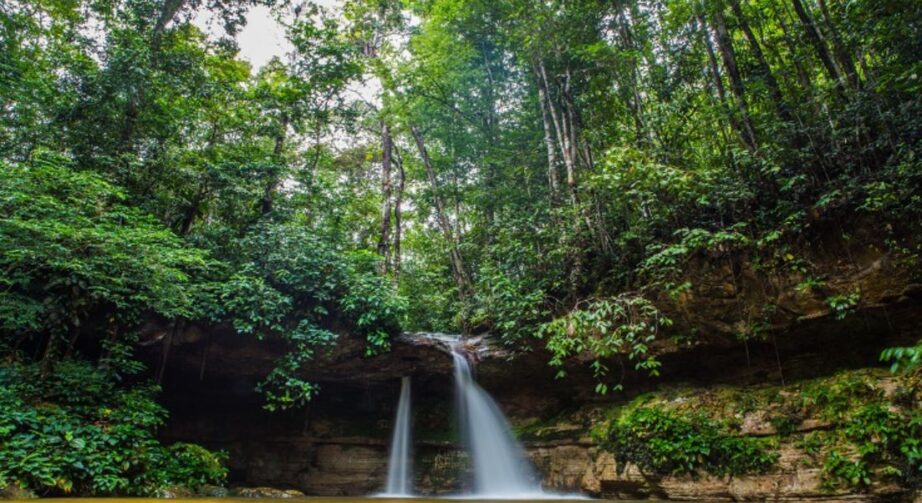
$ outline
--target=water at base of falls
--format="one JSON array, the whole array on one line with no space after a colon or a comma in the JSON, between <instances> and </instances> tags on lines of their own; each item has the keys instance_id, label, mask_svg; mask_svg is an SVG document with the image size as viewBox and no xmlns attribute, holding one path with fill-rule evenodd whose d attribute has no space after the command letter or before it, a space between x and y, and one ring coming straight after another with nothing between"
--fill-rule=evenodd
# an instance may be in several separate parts
<instances>
[{"instance_id":1,"label":"water at base of falls","mask_svg":"<svg viewBox=\"0 0 922 503\"><path fill-rule=\"evenodd\" d=\"M468 496L475 498L506 499L544 499L550 496L543 492L520 444L515 440L501 411L494 400L473 379L469 363L457 346L453 346L454 372L459 423L463 442L469 453L472 465L474 493Z\"/></svg>"},{"instance_id":2,"label":"water at base of falls","mask_svg":"<svg viewBox=\"0 0 922 503\"><path fill-rule=\"evenodd\" d=\"M401 388L390 451L386 492L380 496L392 497L412 496L411 433L410 377L402 377Z\"/></svg>"}]
</instances>

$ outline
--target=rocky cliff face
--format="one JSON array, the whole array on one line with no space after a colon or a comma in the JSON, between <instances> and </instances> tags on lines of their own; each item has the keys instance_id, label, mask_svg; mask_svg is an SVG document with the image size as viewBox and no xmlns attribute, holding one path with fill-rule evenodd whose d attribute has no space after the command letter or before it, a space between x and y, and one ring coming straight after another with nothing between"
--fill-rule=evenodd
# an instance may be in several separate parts
<instances>
[{"instance_id":1,"label":"rocky cliff face","mask_svg":"<svg viewBox=\"0 0 922 503\"><path fill-rule=\"evenodd\" d=\"M727 263L703 260L692 289L675 298L659 300L683 330L694 329L696 337L663 340L655 347L664 368L658 380L627 372L624 393L604 398L593 394L592 377L578 361L571 362L569 379L556 381L542 350L514 353L486 337L469 340L469 351L475 356L478 381L497 399L524 442L547 487L608 497L698 499L870 499L907 494L898 483L879 483L859 488L831 485L820 462L806 453L802 439L813 430L836 427L804 418L782 437L767 420L763 409L739 412L735 418L743 435L777 438L778 462L768 473L742 476L656 476L622 463L591 434L616 410L642 394L680 388L698 397L729 386L740 392L774 386L782 394L802 383L853 369L877 366L878 351L887 346L915 343L922 335L922 285L915 284L894 256L866 249L847 260L825 265L828 275L822 290L800 291L795 287L805 280L802 272L773 276L768 285L746 258ZM315 495L358 495L380 491L385 477L388 442L401 376L412 375L416 487L423 493L440 494L464 489L466 458L457 446L452 423L451 361L440 338L425 334L406 334L397 339L390 354L364 359L361 345L345 336L334 352L322 356L304 373L322 386L320 393L305 410L266 413L254 388L282 349L272 341L258 342L225 329L189 327L172 338L164 369L164 401L172 416L162 435L168 440L187 440L228 451L232 485L291 487ZM165 330L152 325L145 331L149 362L156 368L162 364ZM861 298L842 313L823 296L858 291ZM755 319L763 321L761 334L743 345L734 334L746 332ZM889 386L885 371L870 378L881 390Z\"/></svg>"}]
</instances>

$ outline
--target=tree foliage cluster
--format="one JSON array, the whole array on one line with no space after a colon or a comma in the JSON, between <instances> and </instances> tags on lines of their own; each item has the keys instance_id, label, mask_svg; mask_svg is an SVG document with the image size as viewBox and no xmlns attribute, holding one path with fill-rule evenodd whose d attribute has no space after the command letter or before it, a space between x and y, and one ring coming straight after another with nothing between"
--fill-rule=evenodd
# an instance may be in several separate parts
<instances>
[{"instance_id":1,"label":"tree foliage cluster","mask_svg":"<svg viewBox=\"0 0 922 503\"><path fill-rule=\"evenodd\" d=\"M605 328L604 304L641 306L691 287L685 278L691 258L748 256L765 271L792 271L805 277L804 288L819 284L821 275L805 256L821 236L832 233L847 241L859 228L872 228L878 247L899 257L918 275L920 250L916 234L920 215L919 29L922 9L911 1L763 0L649 0L552 2L456 0L419 0L396 6L386 2L351 2L346 14L366 42L374 43L371 71L381 80L382 148L401 154L400 173L405 171L412 214L402 247L408 251L398 263L401 290L412 296L408 326L415 328L496 332L512 344L540 335L558 360L583 349L600 356L644 350L639 344L623 345L614 330L622 321ZM860 292L831 292L826 302L837 317L847 316L860 302ZM652 336L663 317L649 315L641 328L635 315L629 324ZM384 184L382 209L388 216L399 201ZM600 323L601 330L581 330L582 320ZM389 170L389 155L383 155L383 173Z\"/></svg>"},{"instance_id":2,"label":"tree foliage cluster","mask_svg":"<svg viewBox=\"0 0 922 503\"><path fill-rule=\"evenodd\" d=\"M0 475L0 488L14 483L20 488L42 494L82 494L156 496L164 487L181 486L194 489L206 484L222 484L227 474L220 455L193 444L177 443L167 447L156 440L156 428L166 420L166 411L155 402L156 386L137 386L129 389L117 385L107 371L96 368L84 361L67 360L59 363L50 375L44 375L36 363L8 365L0 368Z\"/></svg>"},{"instance_id":3,"label":"tree foliage cluster","mask_svg":"<svg viewBox=\"0 0 922 503\"><path fill-rule=\"evenodd\" d=\"M295 8L284 26L294 50L256 70L239 58L234 38L251 6L274 6L272 1L237 2L185 0L141 1L50 0L5 2L0 8L0 297L0 350L4 379L1 486L13 484L46 494L154 494L159 487L221 482L224 472L218 457L194 445L161 446L155 432L166 418L148 381L163 379L172 338L190 324L233 327L239 336L281 340L288 349L259 385L271 410L303 405L318 389L302 373L316 352L334 344L340 332L361 339L369 356L387 349L407 307L372 251L367 213L370 178L365 149L337 150L334 137L359 128L355 103L347 103L347 88L363 70L358 50L335 18L312 4ZM135 354L143 325L165 326L160 360L148 373ZM224 36L210 36L195 26L200 15L224 25Z\"/></svg>"}]
</instances>

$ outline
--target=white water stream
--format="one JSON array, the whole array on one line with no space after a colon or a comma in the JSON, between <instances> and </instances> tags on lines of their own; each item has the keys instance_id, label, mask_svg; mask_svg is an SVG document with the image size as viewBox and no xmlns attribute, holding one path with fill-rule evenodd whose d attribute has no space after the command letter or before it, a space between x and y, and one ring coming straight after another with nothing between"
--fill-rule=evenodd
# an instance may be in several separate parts
<instances>
[{"instance_id":1,"label":"white water stream","mask_svg":"<svg viewBox=\"0 0 922 503\"><path fill-rule=\"evenodd\" d=\"M386 491L386 496L408 496L412 494L411 428L411 392L410 377L402 377L400 395L391 444Z\"/></svg>"},{"instance_id":2,"label":"white water stream","mask_svg":"<svg viewBox=\"0 0 922 503\"><path fill-rule=\"evenodd\" d=\"M462 440L470 456L473 469L474 492L471 496L477 498L518 499L540 499L547 496L542 490L521 445L513 437L504 416L494 400L474 381L467 358L454 346L452 350L458 414Z\"/></svg>"},{"instance_id":3,"label":"white water stream","mask_svg":"<svg viewBox=\"0 0 922 503\"><path fill-rule=\"evenodd\" d=\"M519 500L580 499L579 495L557 495L542 491L539 480L525 454L523 447L516 441L502 412L494 400L473 378L471 367L457 340L438 339L450 346L453 359L457 414L462 444L470 456L473 479L473 492L453 496L457 498L480 500L515 499ZM385 497L408 497L413 495L410 393L410 377L403 377L390 450L386 493L378 495Z\"/></svg>"}]
</instances>

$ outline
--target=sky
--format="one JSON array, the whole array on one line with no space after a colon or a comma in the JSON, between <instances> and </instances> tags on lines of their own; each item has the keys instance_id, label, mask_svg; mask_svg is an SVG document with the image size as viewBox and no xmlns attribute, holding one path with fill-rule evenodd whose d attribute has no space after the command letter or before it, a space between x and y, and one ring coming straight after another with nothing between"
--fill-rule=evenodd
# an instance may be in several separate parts
<instances>
[{"instance_id":1,"label":"sky","mask_svg":"<svg viewBox=\"0 0 922 503\"><path fill-rule=\"evenodd\" d=\"M251 63L254 72L263 66L275 56L284 57L292 47L285 37L284 27L277 21L270 9L264 6L255 6L249 10L245 27L238 33L237 38L241 58ZM208 11L203 9L192 22L205 32L217 37L222 35L223 30L219 23L214 22L213 17ZM328 9L337 9L341 4L341 0L314 0L317 4Z\"/></svg>"},{"instance_id":2,"label":"sky","mask_svg":"<svg viewBox=\"0 0 922 503\"><path fill-rule=\"evenodd\" d=\"M284 29L266 6L257 6L250 9L246 16L247 22L243 29L238 33L237 38L241 58L251 63L255 72L275 56L283 57L290 49L290 45L285 37ZM208 10L201 10L192 22L207 33L215 37L223 36L223 29Z\"/></svg>"}]
</instances>

